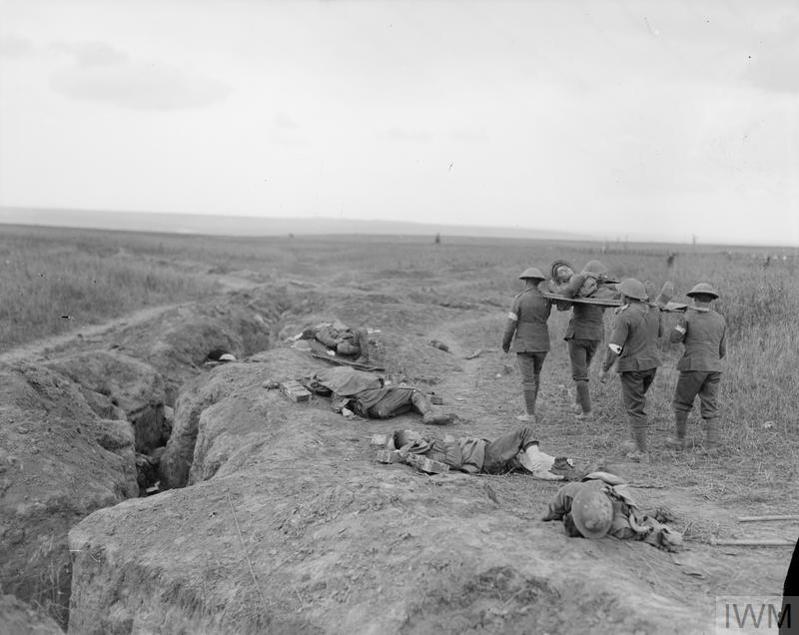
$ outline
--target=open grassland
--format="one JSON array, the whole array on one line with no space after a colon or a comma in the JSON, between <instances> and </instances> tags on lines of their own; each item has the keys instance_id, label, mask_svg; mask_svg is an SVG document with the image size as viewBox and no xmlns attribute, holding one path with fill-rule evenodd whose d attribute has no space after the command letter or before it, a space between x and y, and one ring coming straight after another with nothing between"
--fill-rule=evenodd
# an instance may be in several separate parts
<instances>
[{"instance_id":1,"label":"open grassland","mask_svg":"<svg viewBox=\"0 0 799 635\"><path fill-rule=\"evenodd\" d=\"M458 307L482 307L497 314L497 325L520 285L515 276L527 266L537 266L546 272L555 257L572 261L578 270L588 259L601 258L618 277L635 276L657 288L667 279L674 281L678 300L697 281L711 281L722 293L716 307L728 321L728 356L722 382L724 452L719 460L707 466L706 496L717 499L736 498L772 505L783 495L794 496L789 485L799 479L799 435L797 361L799 286L796 281L797 257L788 249L766 263L764 251L741 248L571 243L447 238L438 246L430 238L374 237L312 237L232 238L31 228L5 226L0 231L0 347L4 351L16 345L124 315L138 308L206 297L222 288L225 277L257 283L296 280L336 287L353 287L419 302ZM662 344L664 363L649 397L653 429L665 435L671 427L670 401L678 372L674 369L681 347ZM596 399L605 431L590 441L597 451L616 445L627 429L616 385L610 385ZM678 484L691 474L697 460L694 453L676 459L663 481ZM552 358L565 356L562 335L568 315L552 312ZM571 386L565 365L548 361L543 373L560 373L564 376L544 380ZM498 348L500 330L475 345ZM673 316L665 316L666 328L671 327Z\"/></svg>"},{"instance_id":2,"label":"open grassland","mask_svg":"<svg viewBox=\"0 0 799 635\"><path fill-rule=\"evenodd\" d=\"M0 351L25 342L57 334L126 314L140 308L198 297L214 289L213 282L202 275L167 261L147 256L147 249L128 248L125 235L54 229L27 229L5 226L0 232ZM151 244L151 251L158 253L158 241Z\"/></svg>"}]
</instances>

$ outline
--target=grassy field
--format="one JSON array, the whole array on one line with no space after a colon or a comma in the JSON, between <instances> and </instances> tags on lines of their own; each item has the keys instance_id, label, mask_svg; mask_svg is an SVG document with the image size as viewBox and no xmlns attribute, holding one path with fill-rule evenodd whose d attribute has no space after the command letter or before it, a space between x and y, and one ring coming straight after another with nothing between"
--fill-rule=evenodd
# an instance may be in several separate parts
<instances>
[{"instance_id":1,"label":"grassy field","mask_svg":"<svg viewBox=\"0 0 799 635\"><path fill-rule=\"evenodd\" d=\"M729 352L722 384L725 443L753 469L752 477L765 483L799 478L799 438L795 399L799 387L796 376L796 343L799 338L799 284L795 281L799 259L788 250L766 263L763 249L590 243L558 244L546 242L444 238L442 245L434 245L432 237L309 237L231 238L4 226L0 235L0 350L120 316L143 307L201 298L220 290L219 276L236 275L257 282L280 282L294 277L331 286L348 286L392 294L395 281L413 289L408 299L455 306L479 303L504 311L519 288L518 272L531 265L547 270L554 258L566 258L579 267L591 258L601 258L618 276L633 276L659 287L665 279L673 279L679 299L694 283L703 279L716 285L721 294L716 308L726 317L729 330ZM664 365L649 401L665 427L671 417L670 401L680 347L663 344ZM560 336L553 328L553 349ZM677 253L669 265L668 254Z\"/></svg>"},{"instance_id":2,"label":"grassy field","mask_svg":"<svg viewBox=\"0 0 799 635\"><path fill-rule=\"evenodd\" d=\"M398 314L428 315L438 305L479 315L479 324L440 324L458 340L463 350L493 349L481 358L470 401L481 405L482 424L515 425L521 402L511 357L503 357L498 349L505 312L522 285L516 276L532 265L546 272L555 258L566 258L578 269L588 260L599 257L619 277L634 276L658 289L665 280L673 280L679 301L697 281L711 281L722 294L715 307L728 319L728 353L721 385L723 449L720 456L708 459L697 452L671 453L661 443L673 426L670 402L678 375L675 366L683 347L661 342L663 364L648 395L653 460L644 477L672 495L690 496L692 509L680 527L690 539L707 543L720 534L717 520L701 510L708 504L737 513L794 513L799 505L799 421L795 406L799 385L795 372L799 306L796 255L788 251L765 261L766 251L745 248L538 242L518 240L447 238L438 246L431 237L308 237L232 238L0 226L0 351L108 321L146 307L213 298L237 281L244 284L301 282L315 285L319 293L342 288L344 297L361 297L352 290L368 292L370 298L387 296L391 312L379 317L364 315L361 324L382 328L387 339L405 326ZM588 458L612 456L628 431L616 379L602 388L593 383L597 419L586 426L576 425L568 411L567 391L571 386L563 334L569 313L554 311L549 323L553 348L544 367L541 432L549 442ZM385 359L386 369L405 375L402 358ZM512 481L494 483L503 497L513 494ZM697 412L691 414L691 435L697 436ZM667 331L676 317L665 315Z\"/></svg>"}]
</instances>

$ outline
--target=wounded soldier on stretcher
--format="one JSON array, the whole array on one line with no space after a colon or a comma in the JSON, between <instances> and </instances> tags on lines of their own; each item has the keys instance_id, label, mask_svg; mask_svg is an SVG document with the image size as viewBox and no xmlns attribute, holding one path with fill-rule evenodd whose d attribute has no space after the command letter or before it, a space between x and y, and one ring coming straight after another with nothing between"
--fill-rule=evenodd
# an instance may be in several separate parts
<instances>
[{"instance_id":1,"label":"wounded soldier on stretcher","mask_svg":"<svg viewBox=\"0 0 799 635\"><path fill-rule=\"evenodd\" d=\"M403 385L387 386L379 375L346 367L337 367L320 371L311 377L300 380L307 389L319 395L331 397L333 410L343 413L347 409L362 417L382 419L394 417L410 411L415 411L422 414L424 424L439 425L450 423L454 415L436 413L428 396L417 388Z\"/></svg>"},{"instance_id":2,"label":"wounded soldier on stretcher","mask_svg":"<svg viewBox=\"0 0 799 635\"><path fill-rule=\"evenodd\" d=\"M454 437L448 434L442 438L432 435L411 430L395 430L388 443L388 449L397 449L401 455L417 454L445 464L453 469L472 474L476 473L499 474L517 471L528 473L545 480L565 480L573 471L573 460L565 457L553 457L542 452L531 428L525 426L492 441L477 437Z\"/></svg>"},{"instance_id":3,"label":"wounded soldier on stretcher","mask_svg":"<svg viewBox=\"0 0 799 635\"><path fill-rule=\"evenodd\" d=\"M640 540L668 551L679 551L683 545L683 535L661 522L668 519L664 513L644 514L628 493L625 481L616 475L601 470L587 474L580 482L570 483L560 488L550 502L547 513L542 521L562 520L566 534L571 537L582 537L595 539L610 535L618 539Z\"/></svg>"},{"instance_id":4,"label":"wounded soldier on stretcher","mask_svg":"<svg viewBox=\"0 0 799 635\"><path fill-rule=\"evenodd\" d=\"M569 262L562 260L555 260L551 266L551 278L547 281L545 290L551 293L571 298L620 299L621 296L616 286L619 281L610 277L607 268L598 260L589 261L580 273L575 273Z\"/></svg>"},{"instance_id":5,"label":"wounded soldier on stretcher","mask_svg":"<svg viewBox=\"0 0 799 635\"><path fill-rule=\"evenodd\" d=\"M566 260L555 260L551 266L551 278L545 283L543 290L556 295L577 299L586 298L598 300L621 300L622 296L618 288L618 280L612 278L604 264L597 260L592 260L588 262L580 273L575 273L571 265ZM645 286L647 290L649 303L663 310L684 310L685 305L670 302L674 292L674 284L670 281L666 281L658 292L651 281L646 281ZM567 301L556 300L556 305L559 310L567 310L572 305Z\"/></svg>"}]
</instances>

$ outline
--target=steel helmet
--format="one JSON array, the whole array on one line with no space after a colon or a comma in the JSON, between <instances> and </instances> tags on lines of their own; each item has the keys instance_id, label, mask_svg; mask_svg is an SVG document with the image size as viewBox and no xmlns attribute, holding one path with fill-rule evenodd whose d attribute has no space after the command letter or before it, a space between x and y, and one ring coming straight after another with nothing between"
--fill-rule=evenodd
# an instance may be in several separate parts
<instances>
[{"instance_id":1,"label":"steel helmet","mask_svg":"<svg viewBox=\"0 0 799 635\"><path fill-rule=\"evenodd\" d=\"M607 274L608 270L606 266L598 260L590 260L585 266L583 270L584 273L588 273L597 276L602 276Z\"/></svg>"},{"instance_id":2,"label":"steel helmet","mask_svg":"<svg viewBox=\"0 0 799 635\"><path fill-rule=\"evenodd\" d=\"M579 491L572 501L571 513L576 527L584 537L592 539L600 538L607 534L612 525L613 515L613 504L601 487L593 486L586 486Z\"/></svg>"},{"instance_id":3,"label":"steel helmet","mask_svg":"<svg viewBox=\"0 0 799 635\"><path fill-rule=\"evenodd\" d=\"M544 280L545 277L538 268L534 267L529 267L523 273L519 275L519 279L535 279Z\"/></svg>"},{"instance_id":4,"label":"steel helmet","mask_svg":"<svg viewBox=\"0 0 799 635\"><path fill-rule=\"evenodd\" d=\"M648 297L646 289L643 283L633 277L622 280L619 286L619 290L622 295L642 301L645 301Z\"/></svg>"},{"instance_id":5,"label":"steel helmet","mask_svg":"<svg viewBox=\"0 0 799 635\"><path fill-rule=\"evenodd\" d=\"M709 283L701 282L694 286L691 290L686 293L687 297L692 297L695 295L700 294L712 296L714 298L718 298L719 294L717 292Z\"/></svg>"}]
</instances>

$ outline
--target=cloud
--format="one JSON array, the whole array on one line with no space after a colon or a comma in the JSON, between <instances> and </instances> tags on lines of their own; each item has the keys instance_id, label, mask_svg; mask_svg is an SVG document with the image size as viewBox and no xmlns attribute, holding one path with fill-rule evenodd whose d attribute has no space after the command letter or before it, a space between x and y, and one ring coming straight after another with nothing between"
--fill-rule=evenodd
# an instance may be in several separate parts
<instances>
[{"instance_id":1,"label":"cloud","mask_svg":"<svg viewBox=\"0 0 799 635\"><path fill-rule=\"evenodd\" d=\"M287 130L295 130L299 128L298 124L287 114L283 112L278 112L274 118L274 123L276 128Z\"/></svg>"},{"instance_id":2,"label":"cloud","mask_svg":"<svg viewBox=\"0 0 799 635\"><path fill-rule=\"evenodd\" d=\"M226 99L231 91L231 87L221 81L185 71L171 65L159 63L149 63L132 59L124 52L100 41L74 44L55 44L55 49L72 57L70 65L54 72L50 79L51 87L58 93L68 98L106 103L117 107L140 110L169 110L203 108Z\"/></svg>"},{"instance_id":3,"label":"cloud","mask_svg":"<svg viewBox=\"0 0 799 635\"><path fill-rule=\"evenodd\" d=\"M99 42L66 43L60 42L53 45L53 50L73 56L75 64L80 67L108 66L129 63L129 57L125 52L121 51L106 43Z\"/></svg>"},{"instance_id":4,"label":"cloud","mask_svg":"<svg viewBox=\"0 0 799 635\"><path fill-rule=\"evenodd\" d=\"M783 20L779 30L775 33L763 38L746 59L747 66L743 77L751 84L762 89L773 92L794 94L799 93L799 18L793 17L791 19Z\"/></svg>"},{"instance_id":5,"label":"cloud","mask_svg":"<svg viewBox=\"0 0 799 635\"><path fill-rule=\"evenodd\" d=\"M398 141L407 142L428 143L433 140L433 135L429 132L418 129L409 129L397 127L396 126L389 129L386 133L389 139Z\"/></svg>"},{"instance_id":6,"label":"cloud","mask_svg":"<svg viewBox=\"0 0 799 635\"><path fill-rule=\"evenodd\" d=\"M31 56L36 53L36 48L32 40L25 37L11 34L2 34L0 37L0 57L15 59L19 59Z\"/></svg>"},{"instance_id":7,"label":"cloud","mask_svg":"<svg viewBox=\"0 0 799 635\"><path fill-rule=\"evenodd\" d=\"M795 94L799 93L799 47L792 43L773 49L761 56L755 57L745 72L746 79L753 85L768 91Z\"/></svg>"},{"instance_id":8,"label":"cloud","mask_svg":"<svg viewBox=\"0 0 799 635\"><path fill-rule=\"evenodd\" d=\"M451 130L448 134L449 139L453 141L467 143L482 143L488 141L489 137L485 130L481 129L472 130L463 128L461 129L457 129Z\"/></svg>"}]
</instances>

